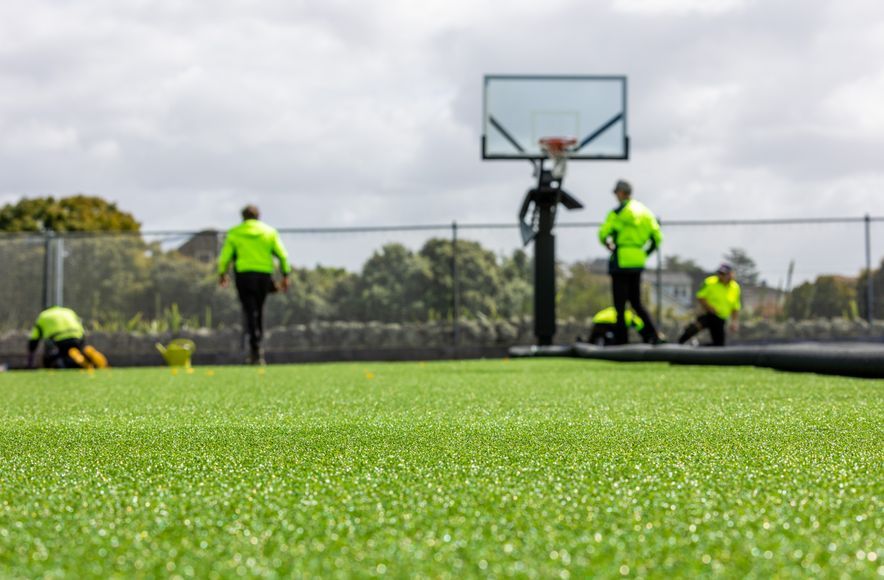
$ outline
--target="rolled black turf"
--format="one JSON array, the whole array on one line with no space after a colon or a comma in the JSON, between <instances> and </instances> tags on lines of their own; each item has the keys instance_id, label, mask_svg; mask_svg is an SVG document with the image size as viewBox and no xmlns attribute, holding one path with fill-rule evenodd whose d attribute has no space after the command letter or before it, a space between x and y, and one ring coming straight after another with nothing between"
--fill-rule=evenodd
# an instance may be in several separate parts
<instances>
[{"instance_id":1,"label":"rolled black turf","mask_svg":"<svg viewBox=\"0 0 884 580\"><path fill-rule=\"evenodd\" d=\"M514 347L509 351L512 357L564 356L624 362L667 362L673 364L736 366L753 366L793 372L806 372L868 378L884 378L884 343L807 343L780 345L715 347L692 347L677 345L630 345L611 347L601 347L589 344L578 343L572 346L530 347Z\"/></svg>"}]
</instances>

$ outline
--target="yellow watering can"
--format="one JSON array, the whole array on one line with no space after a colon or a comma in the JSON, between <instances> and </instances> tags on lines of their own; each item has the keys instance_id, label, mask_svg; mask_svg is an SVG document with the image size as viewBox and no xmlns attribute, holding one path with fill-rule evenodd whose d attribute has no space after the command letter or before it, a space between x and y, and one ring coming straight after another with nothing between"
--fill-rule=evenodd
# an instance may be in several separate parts
<instances>
[{"instance_id":1,"label":"yellow watering can","mask_svg":"<svg viewBox=\"0 0 884 580\"><path fill-rule=\"evenodd\" d=\"M164 346L160 343L156 343L156 347L168 365L174 367L182 367L191 368L191 358L195 350L195 344L192 340L180 338L171 341L168 346Z\"/></svg>"}]
</instances>

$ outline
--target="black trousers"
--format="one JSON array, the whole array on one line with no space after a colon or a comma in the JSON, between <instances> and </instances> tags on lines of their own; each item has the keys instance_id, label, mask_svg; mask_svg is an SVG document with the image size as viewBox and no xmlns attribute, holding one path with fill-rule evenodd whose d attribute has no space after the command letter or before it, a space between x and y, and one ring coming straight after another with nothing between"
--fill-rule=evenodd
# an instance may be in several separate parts
<instances>
[{"instance_id":1,"label":"black trousers","mask_svg":"<svg viewBox=\"0 0 884 580\"><path fill-rule=\"evenodd\" d=\"M600 346L607 346L613 344L615 335L615 325L608 323L595 323L592 327L590 334L587 340L590 344L594 344Z\"/></svg>"},{"instance_id":2,"label":"black trousers","mask_svg":"<svg viewBox=\"0 0 884 580\"><path fill-rule=\"evenodd\" d=\"M615 344L626 344L628 340L628 333L625 318L626 303L629 302L635 314L644 322L643 334L650 343L657 340L659 336L651 318L641 301L641 270L611 271L612 289L614 306L618 316L615 328Z\"/></svg>"},{"instance_id":3,"label":"black trousers","mask_svg":"<svg viewBox=\"0 0 884 580\"><path fill-rule=\"evenodd\" d=\"M80 365L68 356L68 351L72 348L83 349L85 345L83 339L72 338L55 342L50 340L45 343L43 363L45 368L59 369L74 368L80 368Z\"/></svg>"},{"instance_id":4,"label":"black trousers","mask_svg":"<svg viewBox=\"0 0 884 580\"><path fill-rule=\"evenodd\" d=\"M592 327L587 341L598 346L608 346L616 344L615 340L616 332L616 325L612 323L594 323ZM642 338L643 342L648 343L653 342L655 335L650 334L645 326L638 333ZM627 329L627 335L629 334Z\"/></svg>"},{"instance_id":5,"label":"black trousers","mask_svg":"<svg viewBox=\"0 0 884 580\"><path fill-rule=\"evenodd\" d=\"M255 272L238 272L235 276L236 287L243 310L246 330L249 338L249 345L252 353L258 353L263 335L263 310L266 299L269 294L275 291L275 286L271 274Z\"/></svg>"},{"instance_id":6,"label":"black trousers","mask_svg":"<svg viewBox=\"0 0 884 580\"><path fill-rule=\"evenodd\" d=\"M725 346L726 338L725 334L726 320L723 319L712 313L707 313L700 316L686 328L683 334L679 339L679 343L684 343L700 332L704 328L709 330L711 337L713 346Z\"/></svg>"}]
</instances>

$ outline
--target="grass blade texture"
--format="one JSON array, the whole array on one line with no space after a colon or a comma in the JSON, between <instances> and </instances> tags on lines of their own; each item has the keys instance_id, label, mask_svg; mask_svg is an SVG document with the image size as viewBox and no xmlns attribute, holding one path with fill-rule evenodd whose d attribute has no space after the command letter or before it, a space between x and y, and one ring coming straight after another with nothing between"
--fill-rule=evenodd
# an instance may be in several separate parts
<instances>
[{"instance_id":1,"label":"grass blade texture","mask_svg":"<svg viewBox=\"0 0 884 580\"><path fill-rule=\"evenodd\" d=\"M884 576L884 382L737 368L685 367L546 359L412 364L352 364L196 369L189 373L158 369L0 374L0 576L133 576L475 576L600 577L718 574L730 576Z\"/></svg>"}]
</instances>

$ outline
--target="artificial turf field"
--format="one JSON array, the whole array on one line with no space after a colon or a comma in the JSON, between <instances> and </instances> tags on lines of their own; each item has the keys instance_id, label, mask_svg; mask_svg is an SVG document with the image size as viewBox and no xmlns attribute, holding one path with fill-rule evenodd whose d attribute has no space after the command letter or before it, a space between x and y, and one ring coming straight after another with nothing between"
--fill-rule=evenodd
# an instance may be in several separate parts
<instances>
[{"instance_id":1,"label":"artificial turf field","mask_svg":"<svg viewBox=\"0 0 884 580\"><path fill-rule=\"evenodd\" d=\"M266 369L221 367L174 374L168 369L0 374L0 576L366 576L657 576L719 574L730 576L884 576L884 381L847 379L746 368L685 367L547 358L543 360L273 366Z\"/></svg>"}]
</instances>

